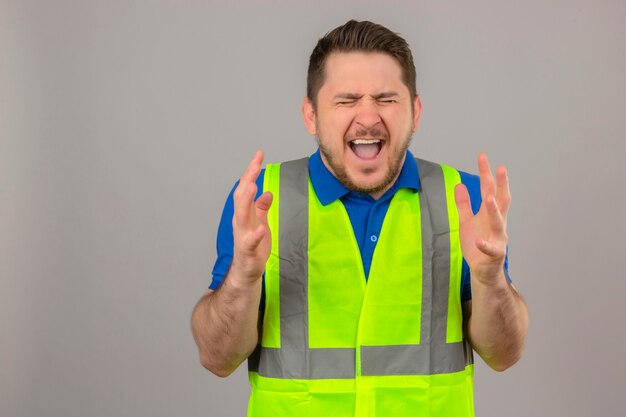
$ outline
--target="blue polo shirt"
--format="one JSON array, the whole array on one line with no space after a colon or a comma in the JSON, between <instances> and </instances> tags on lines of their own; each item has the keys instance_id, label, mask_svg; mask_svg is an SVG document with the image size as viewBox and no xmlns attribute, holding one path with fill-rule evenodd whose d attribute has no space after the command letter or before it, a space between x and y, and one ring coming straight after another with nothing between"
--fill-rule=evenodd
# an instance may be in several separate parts
<instances>
[{"instance_id":1,"label":"blue polo shirt","mask_svg":"<svg viewBox=\"0 0 626 417\"><path fill-rule=\"evenodd\" d=\"M321 203L327 205L338 199L343 203L349 216L360 251L366 277L368 277L373 255L387 210L393 196L400 188L408 188L414 192L418 192L420 185L417 165L414 157L409 150L398 178L391 188L381 197L377 200L366 194L351 191L338 181L322 162L319 150L310 157L309 164L309 172L313 188ZM233 239L232 220L234 212L233 193L237 185L236 183L228 197L223 211L217 234L217 258L212 272L213 279L209 289L216 290L227 273L233 258ZM470 196L472 209L475 214L478 210L481 203L480 185L478 176L459 171L462 183L467 187ZM470 269L463 259L462 272L461 301L471 300ZM258 187L257 198L262 194L264 174L266 170L262 170L256 182ZM505 271L508 278L508 256L505 260Z\"/></svg>"}]
</instances>

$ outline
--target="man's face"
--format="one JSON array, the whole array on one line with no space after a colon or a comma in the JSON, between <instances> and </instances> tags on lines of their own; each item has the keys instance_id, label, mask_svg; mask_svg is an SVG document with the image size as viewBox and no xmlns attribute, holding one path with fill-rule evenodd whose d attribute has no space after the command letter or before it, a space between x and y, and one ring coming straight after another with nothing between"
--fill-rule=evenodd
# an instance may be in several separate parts
<instances>
[{"instance_id":1,"label":"man's face","mask_svg":"<svg viewBox=\"0 0 626 417\"><path fill-rule=\"evenodd\" d=\"M302 111L307 130L318 138L323 162L336 177L349 189L369 194L376 198L380 197L393 183L399 175L412 134L417 128L421 106L418 97L412 97L408 89L402 81L402 71L398 62L388 54L378 53L349 52L345 53L333 53L327 57L325 68L325 80L317 95L316 109L307 97L303 102Z\"/></svg>"}]
</instances>

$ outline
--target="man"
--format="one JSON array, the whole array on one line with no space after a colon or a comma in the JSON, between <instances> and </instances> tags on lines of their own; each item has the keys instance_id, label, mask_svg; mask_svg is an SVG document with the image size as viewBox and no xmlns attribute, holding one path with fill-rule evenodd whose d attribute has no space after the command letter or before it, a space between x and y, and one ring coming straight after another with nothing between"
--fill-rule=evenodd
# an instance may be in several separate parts
<instances>
[{"instance_id":1,"label":"man","mask_svg":"<svg viewBox=\"0 0 626 417\"><path fill-rule=\"evenodd\" d=\"M250 416L460 416L473 415L472 347L494 370L504 370L516 362L522 353L528 322L527 307L506 275L506 224L510 198L506 169L499 167L494 180L485 154L478 156L480 186L474 177L445 166L414 159L407 147L419 121L421 104L415 88L415 69L409 46L403 38L375 23L350 21L321 38L311 56L302 115L308 132L317 137L320 150L309 158L261 168L263 153L257 152L227 202L218 235L218 257L210 290L197 304L191 321L202 364L218 376L227 376L248 358L252 391L249 406Z\"/></svg>"}]
</instances>

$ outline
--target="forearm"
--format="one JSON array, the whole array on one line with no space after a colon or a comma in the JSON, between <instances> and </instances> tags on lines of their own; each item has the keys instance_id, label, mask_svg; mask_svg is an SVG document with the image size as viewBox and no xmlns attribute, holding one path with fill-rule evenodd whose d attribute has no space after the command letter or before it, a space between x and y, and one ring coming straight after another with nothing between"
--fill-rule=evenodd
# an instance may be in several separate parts
<instances>
[{"instance_id":1,"label":"forearm","mask_svg":"<svg viewBox=\"0 0 626 417\"><path fill-rule=\"evenodd\" d=\"M238 279L236 272L231 268L223 283L215 292L209 293L202 297L195 307L192 317L192 328L195 340L199 349L200 360L203 366L215 374L222 377L229 375L250 355L256 346L258 338L258 329L259 307L262 283L261 279L253 281Z\"/></svg>"},{"instance_id":2,"label":"forearm","mask_svg":"<svg viewBox=\"0 0 626 417\"><path fill-rule=\"evenodd\" d=\"M467 321L467 334L472 346L488 365L495 370L502 371L508 368L518 361L522 353L528 329L528 311L525 303L519 294L502 273L495 285L486 285L477 279L472 279L472 300L469 304L466 313L469 317Z\"/></svg>"}]
</instances>

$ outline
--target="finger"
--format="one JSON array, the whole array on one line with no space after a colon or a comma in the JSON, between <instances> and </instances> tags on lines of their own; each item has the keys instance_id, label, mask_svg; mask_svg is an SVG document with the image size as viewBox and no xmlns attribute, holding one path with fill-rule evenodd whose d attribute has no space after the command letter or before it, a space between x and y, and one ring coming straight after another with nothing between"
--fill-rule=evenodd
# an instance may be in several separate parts
<instances>
[{"instance_id":1,"label":"finger","mask_svg":"<svg viewBox=\"0 0 626 417\"><path fill-rule=\"evenodd\" d=\"M479 154L478 161L478 167L480 180L481 194L483 199L490 195L495 195L495 187L494 180L488 160L487 156L484 152Z\"/></svg>"},{"instance_id":2,"label":"finger","mask_svg":"<svg viewBox=\"0 0 626 417\"><path fill-rule=\"evenodd\" d=\"M486 207L488 222L492 233L499 236L505 234L505 224L499 208L495 198L491 195L492 196L488 196L484 203Z\"/></svg>"},{"instance_id":3,"label":"finger","mask_svg":"<svg viewBox=\"0 0 626 417\"><path fill-rule=\"evenodd\" d=\"M455 200L459 216L459 220L461 224L471 219L473 215L471 207L471 203L468 191L465 185L461 184L457 184L454 190L455 196Z\"/></svg>"},{"instance_id":4,"label":"finger","mask_svg":"<svg viewBox=\"0 0 626 417\"><path fill-rule=\"evenodd\" d=\"M269 231L267 218L267 214L273 199L273 195L269 192L265 192L257 199L256 203L253 204L256 211L256 219L246 219L247 223L246 224L250 229L253 227L255 228L243 234L243 248L248 252L253 252L258 246Z\"/></svg>"},{"instance_id":5,"label":"finger","mask_svg":"<svg viewBox=\"0 0 626 417\"><path fill-rule=\"evenodd\" d=\"M508 211L510 205L511 199L508 176L507 170L505 166L500 166L496 171L496 197L499 209L503 217L506 218Z\"/></svg>"},{"instance_id":6,"label":"finger","mask_svg":"<svg viewBox=\"0 0 626 417\"><path fill-rule=\"evenodd\" d=\"M254 227L256 224L254 217L254 198L256 195L258 187L253 181L243 188L241 182L239 185L233 198L234 208L233 227L243 228Z\"/></svg>"},{"instance_id":7,"label":"finger","mask_svg":"<svg viewBox=\"0 0 626 417\"><path fill-rule=\"evenodd\" d=\"M502 248L497 245L480 238L476 242L477 248L482 252L491 257L498 258L504 258L506 254L506 248Z\"/></svg>"},{"instance_id":8,"label":"finger","mask_svg":"<svg viewBox=\"0 0 626 417\"><path fill-rule=\"evenodd\" d=\"M273 199L273 194L270 192L265 192L257 199L255 204L256 208L256 215L258 220L263 224L268 225L268 220L267 222L268 211L271 206Z\"/></svg>"},{"instance_id":9,"label":"finger","mask_svg":"<svg viewBox=\"0 0 626 417\"><path fill-rule=\"evenodd\" d=\"M252 182L256 181L261 169L261 165L264 157L263 151L258 150L253 157L245 171L240 180L241 183L245 183Z\"/></svg>"},{"instance_id":10,"label":"finger","mask_svg":"<svg viewBox=\"0 0 626 417\"><path fill-rule=\"evenodd\" d=\"M248 220L253 213L252 206L258 189L255 182L260 172L263 158L263 152L259 149L255 154L241 177L238 185L234 192L233 197L235 217L240 223L242 225L248 224L247 218Z\"/></svg>"}]
</instances>

